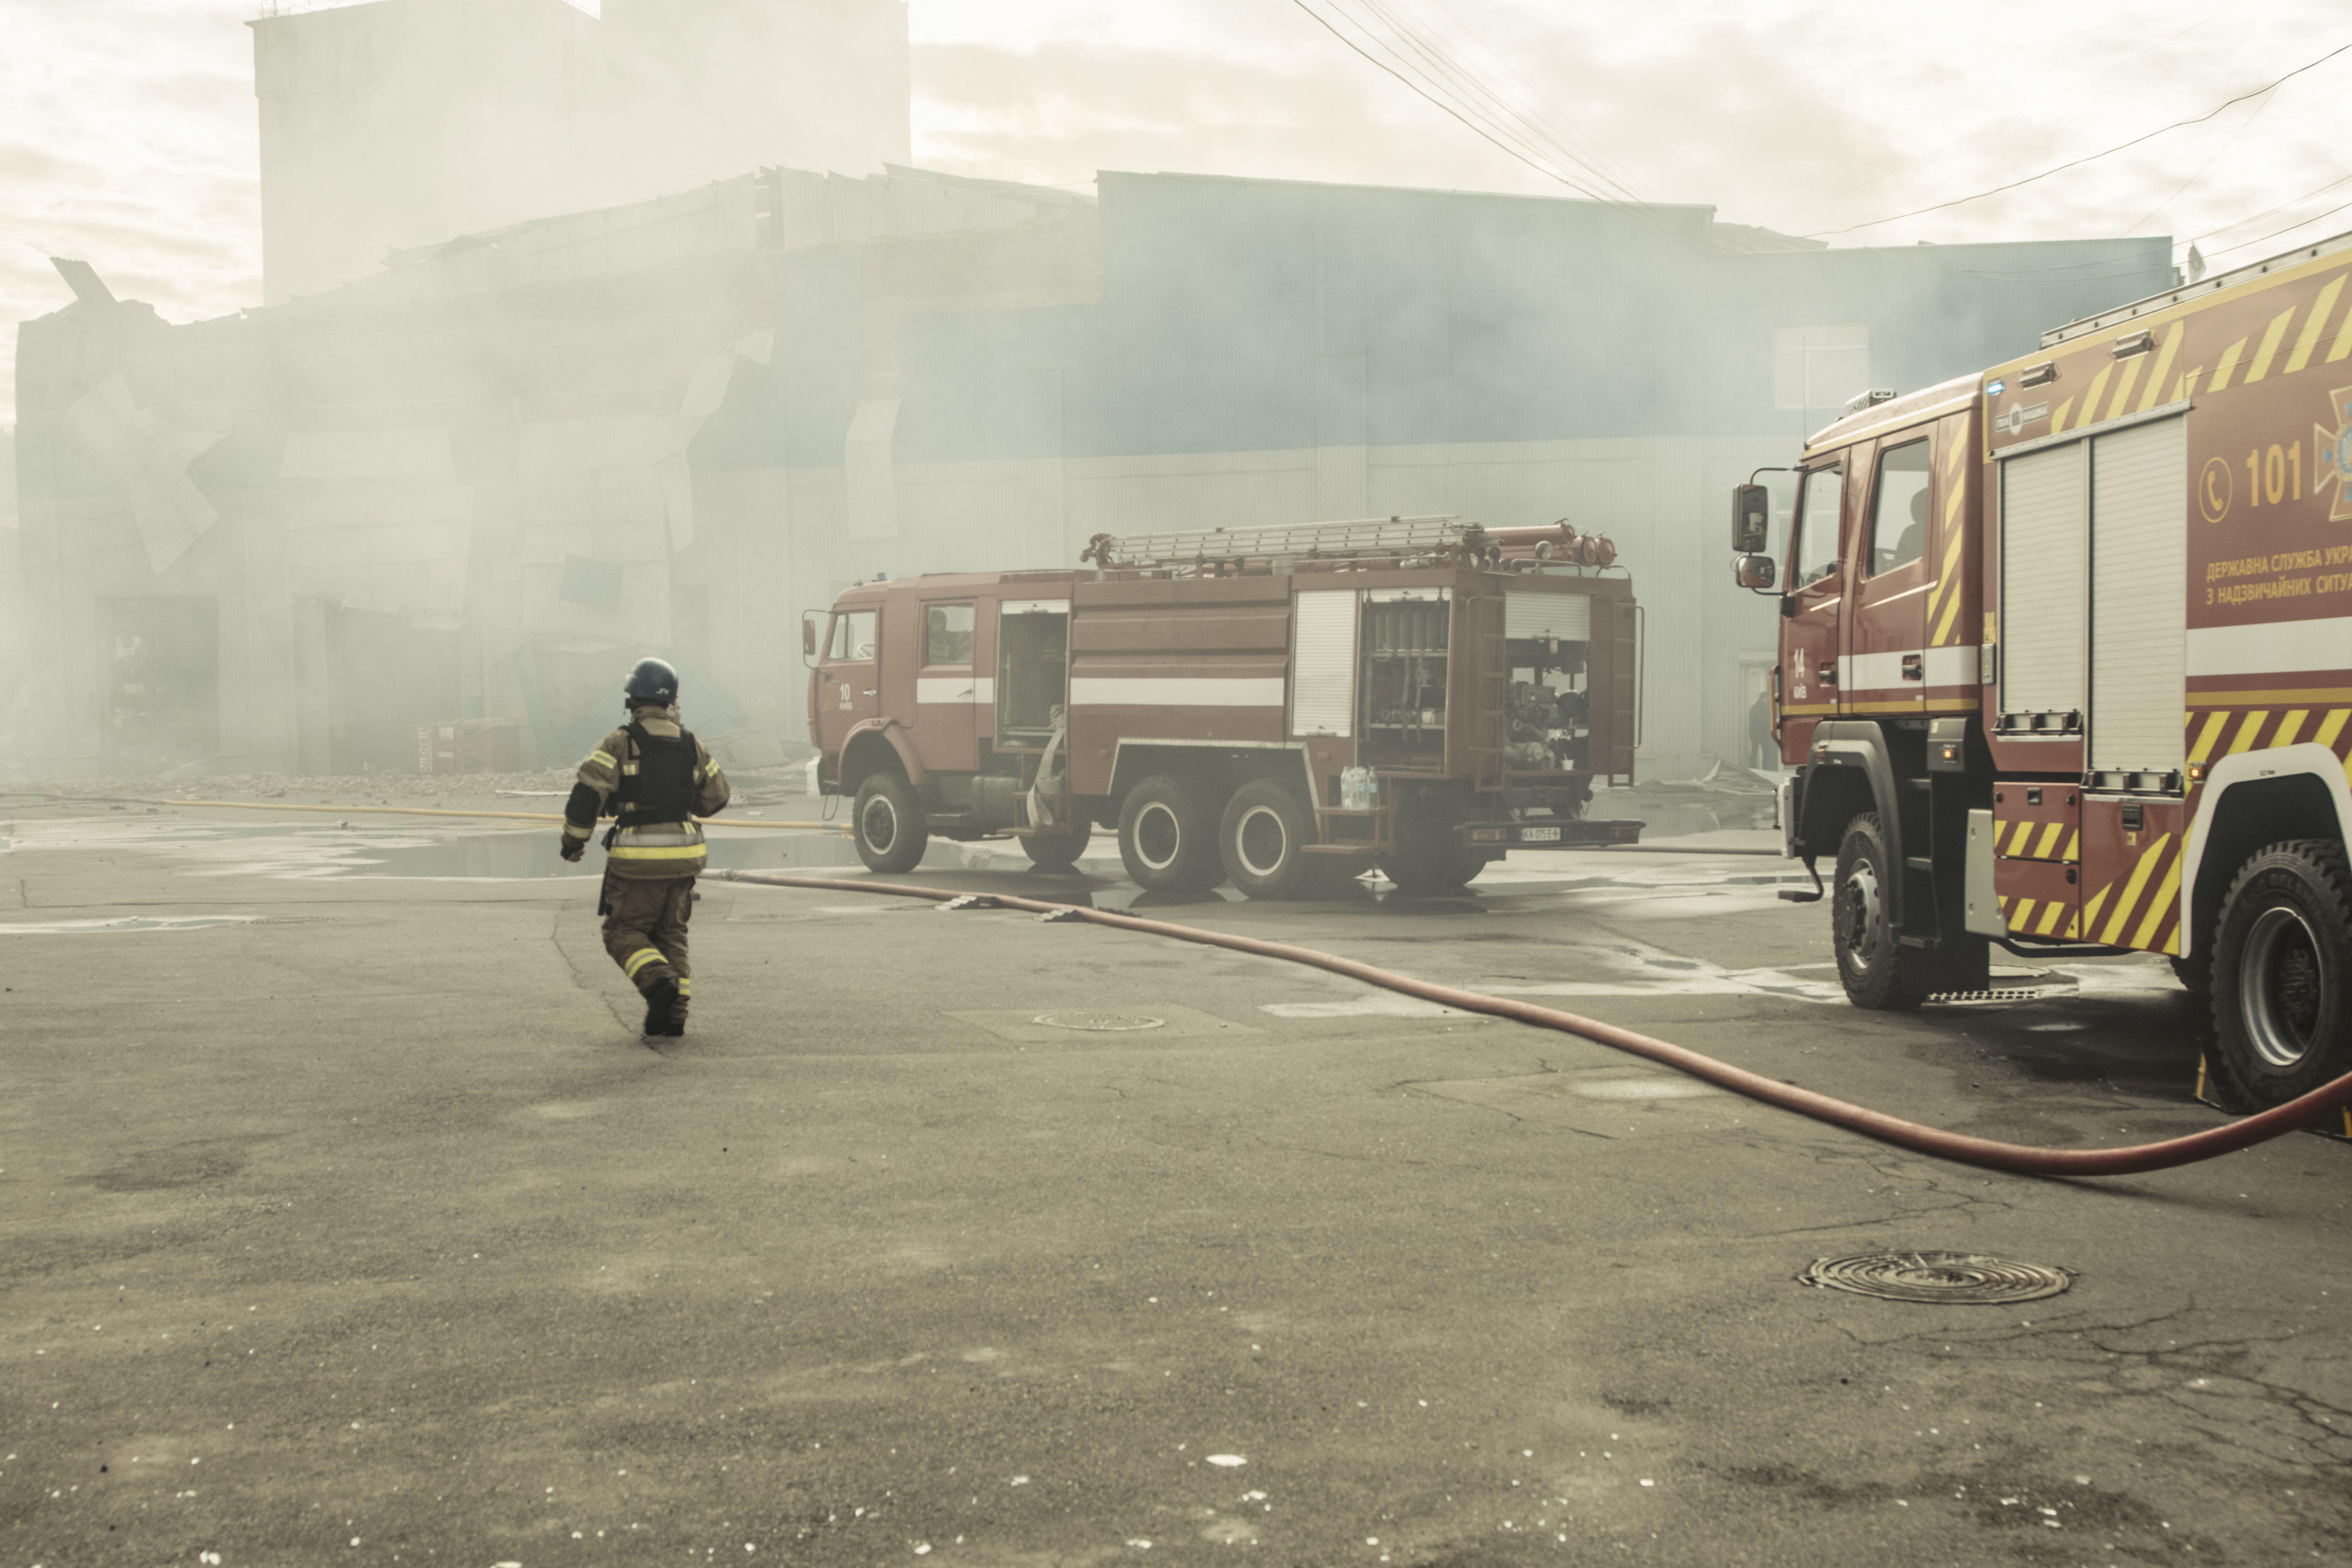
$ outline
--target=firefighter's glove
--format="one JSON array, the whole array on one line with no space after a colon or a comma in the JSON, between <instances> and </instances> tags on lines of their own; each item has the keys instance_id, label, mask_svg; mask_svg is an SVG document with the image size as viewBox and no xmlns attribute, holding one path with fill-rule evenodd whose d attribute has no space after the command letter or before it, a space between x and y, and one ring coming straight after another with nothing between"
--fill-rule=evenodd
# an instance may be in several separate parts
<instances>
[{"instance_id":1,"label":"firefighter's glove","mask_svg":"<svg viewBox=\"0 0 2352 1568\"><path fill-rule=\"evenodd\" d=\"M562 839L561 856L566 862L580 862L583 858L587 841L566 837Z\"/></svg>"}]
</instances>

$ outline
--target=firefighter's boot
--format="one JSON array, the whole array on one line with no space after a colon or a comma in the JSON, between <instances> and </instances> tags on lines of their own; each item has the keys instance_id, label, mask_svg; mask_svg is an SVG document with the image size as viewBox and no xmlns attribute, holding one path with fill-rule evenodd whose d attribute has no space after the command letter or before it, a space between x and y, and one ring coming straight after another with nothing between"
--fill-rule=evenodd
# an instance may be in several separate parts
<instances>
[{"instance_id":1,"label":"firefighter's boot","mask_svg":"<svg viewBox=\"0 0 2352 1568\"><path fill-rule=\"evenodd\" d=\"M647 1005L642 1033L648 1037L683 1035L683 1020L676 1016L675 1008L677 998L677 986L674 980L665 977L646 987L643 994Z\"/></svg>"}]
</instances>

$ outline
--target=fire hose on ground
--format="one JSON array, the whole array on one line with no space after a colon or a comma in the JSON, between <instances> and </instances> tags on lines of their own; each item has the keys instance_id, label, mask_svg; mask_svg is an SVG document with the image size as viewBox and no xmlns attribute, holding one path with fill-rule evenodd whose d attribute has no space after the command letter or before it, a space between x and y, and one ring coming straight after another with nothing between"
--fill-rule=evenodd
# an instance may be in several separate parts
<instances>
[{"instance_id":1,"label":"fire hose on ground","mask_svg":"<svg viewBox=\"0 0 2352 1568\"><path fill-rule=\"evenodd\" d=\"M966 893L903 884L781 873L721 870L708 875L730 881L808 889L891 896L948 903L959 899L1253 954L1312 967L1441 1005L1552 1029L1659 1063L1738 1094L1903 1149L1968 1165L2023 1174L2077 1176L2123 1175L2177 1167L2232 1152L2302 1129L2352 1102L2352 1074L2347 1074L2282 1105L2198 1133L2148 1144L2091 1150L2047 1149L1973 1137L1922 1125L1762 1076L1663 1040L1559 1009L1421 980L1343 957L1286 943L1003 893Z\"/></svg>"}]
</instances>

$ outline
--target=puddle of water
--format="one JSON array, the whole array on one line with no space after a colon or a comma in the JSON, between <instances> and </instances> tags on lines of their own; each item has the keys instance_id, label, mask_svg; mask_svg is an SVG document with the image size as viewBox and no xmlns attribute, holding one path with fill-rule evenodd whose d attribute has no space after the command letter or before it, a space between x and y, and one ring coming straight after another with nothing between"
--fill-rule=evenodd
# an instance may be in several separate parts
<instances>
[{"instance_id":1,"label":"puddle of water","mask_svg":"<svg viewBox=\"0 0 2352 1568\"><path fill-rule=\"evenodd\" d=\"M88 920L34 922L0 922L0 935L21 934L100 934L148 931L182 931L256 922L263 917L248 915L218 915L183 917L131 917L113 920Z\"/></svg>"},{"instance_id":2,"label":"puddle of water","mask_svg":"<svg viewBox=\"0 0 2352 1568\"><path fill-rule=\"evenodd\" d=\"M1320 1018L1361 1016L1435 1017L1466 1017L1478 1016L1422 999L1391 993L1381 993L1342 1001L1262 1004L1262 1010L1272 1016L1295 1018Z\"/></svg>"},{"instance_id":3,"label":"puddle of water","mask_svg":"<svg viewBox=\"0 0 2352 1568\"><path fill-rule=\"evenodd\" d=\"M1702 1097L1720 1092L1708 1084L1684 1079L1642 1078L1577 1082L1570 1085L1571 1092L1586 1098L1615 1101L1635 1101Z\"/></svg>"}]
</instances>

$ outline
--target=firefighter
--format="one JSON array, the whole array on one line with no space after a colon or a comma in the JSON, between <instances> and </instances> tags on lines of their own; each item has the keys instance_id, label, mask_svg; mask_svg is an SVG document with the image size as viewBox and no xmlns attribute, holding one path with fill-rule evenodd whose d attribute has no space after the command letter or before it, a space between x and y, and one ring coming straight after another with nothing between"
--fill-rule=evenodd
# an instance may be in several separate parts
<instances>
[{"instance_id":1,"label":"firefighter","mask_svg":"<svg viewBox=\"0 0 2352 1568\"><path fill-rule=\"evenodd\" d=\"M606 949L647 1003L643 1032L647 1037L682 1037L691 995L688 932L695 879L706 863L705 837L696 817L716 815L731 795L725 775L700 742L679 724L677 673L662 659L647 658L635 665L624 689L628 722L609 734L581 765L564 812L561 853L566 861L581 861L596 820L609 811L618 821L604 838L608 856L599 907Z\"/></svg>"}]
</instances>

